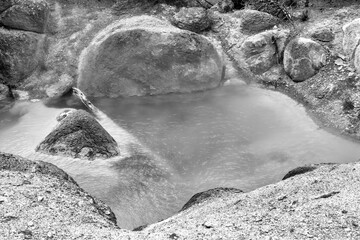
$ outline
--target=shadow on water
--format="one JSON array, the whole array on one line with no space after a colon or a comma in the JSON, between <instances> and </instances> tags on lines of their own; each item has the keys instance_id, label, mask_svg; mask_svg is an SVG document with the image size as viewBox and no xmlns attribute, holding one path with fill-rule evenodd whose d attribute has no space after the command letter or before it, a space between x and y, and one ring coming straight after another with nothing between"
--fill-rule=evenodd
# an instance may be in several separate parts
<instances>
[{"instance_id":1,"label":"shadow on water","mask_svg":"<svg viewBox=\"0 0 360 240\"><path fill-rule=\"evenodd\" d=\"M243 86L229 86L214 90L190 94L173 94L164 96L138 97L119 99L96 99L92 102L110 118L100 123L117 141L122 149L128 148L129 154L126 156L103 160L88 161L43 155L34 152L35 148L56 125L56 116L66 108L73 107L77 108L80 106L70 98L64 98L63 102L51 103L29 103L14 106L13 111L18 112L13 123L0 127L0 151L9 152L33 159L51 162L68 172L85 190L109 204L116 214L119 226L130 229L166 218L177 212L193 194L215 187L233 187L248 191L279 180L290 170L298 166L310 163L331 162L348 162L357 160L360 155L359 144L332 135L320 129L307 115L305 109L289 98L279 93ZM0 121L8 117L0 115Z\"/></svg>"}]
</instances>

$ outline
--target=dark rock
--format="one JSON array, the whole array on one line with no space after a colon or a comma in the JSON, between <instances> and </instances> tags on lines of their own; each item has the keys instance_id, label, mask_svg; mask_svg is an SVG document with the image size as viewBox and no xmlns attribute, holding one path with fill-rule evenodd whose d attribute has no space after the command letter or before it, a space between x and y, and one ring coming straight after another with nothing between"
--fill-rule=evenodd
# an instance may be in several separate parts
<instances>
[{"instance_id":1,"label":"dark rock","mask_svg":"<svg viewBox=\"0 0 360 240\"><path fill-rule=\"evenodd\" d=\"M12 6L12 0L2 0L0 3L0 13L1 13L6 10Z\"/></svg>"},{"instance_id":2,"label":"dark rock","mask_svg":"<svg viewBox=\"0 0 360 240\"><path fill-rule=\"evenodd\" d=\"M14 100L14 97L12 93L10 88L9 87L5 85L0 83L0 110L3 110L4 108L8 109L6 108L10 107Z\"/></svg>"},{"instance_id":3,"label":"dark rock","mask_svg":"<svg viewBox=\"0 0 360 240\"><path fill-rule=\"evenodd\" d=\"M332 29L324 27L320 28L318 28L312 31L314 32L311 33L311 37L316 40L323 42L330 42L334 40L335 36L332 30Z\"/></svg>"},{"instance_id":4,"label":"dark rock","mask_svg":"<svg viewBox=\"0 0 360 240\"><path fill-rule=\"evenodd\" d=\"M226 194L234 194L243 193L243 191L235 188L216 188L195 194L182 208L180 211L184 211L184 210L188 209L193 206L201 203L209 199L213 198L217 198L222 196Z\"/></svg>"},{"instance_id":5,"label":"dark rock","mask_svg":"<svg viewBox=\"0 0 360 240\"><path fill-rule=\"evenodd\" d=\"M44 38L44 36L37 34L29 32L11 30L11 31L0 27L0 82L4 84L15 86L20 84L24 79L31 75L38 65L42 57L42 49Z\"/></svg>"},{"instance_id":6,"label":"dark rock","mask_svg":"<svg viewBox=\"0 0 360 240\"><path fill-rule=\"evenodd\" d=\"M211 21L208 15L206 10L204 8L194 7L192 8L181 8L174 16L172 20L172 23L179 28L191 31L198 33L210 28L211 24Z\"/></svg>"},{"instance_id":7,"label":"dark rock","mask_svg":"<svg viewBox=\"0 0 360 240\"><path fill-rule=\"evenodd\" d=\"M88 113L82 110L73 111L67 112L67 116L63 117L57 127L37 146L36 151L42 152L47 154L68 156L76 158L92 159L97 158L108 158L119 155L119 150L116 142L104 128L99 124L95 118Z\"/></svg>"},{"instance_id":8,"label":"dark rock","mask_svg":"<svg viewBox=\"0 0 360 240\"><path fill-rule=\"evenodd\" d=\"M248 34L253 34L261 32L272 28L276 25L280 23L280 19L277 18L267 13L262 12L254 10L241 10L234 12L233 16L241 19L240 29L243 33Z\"/></svg>"},{"instance_id":9,"label":"dark rock","mask_svg":"<svg viewBox=\"0 0 360 240\"><path fill-rule=\"evenodd\" d=\"M293 40L286 46L284 54L284 68L286 72L291 78L294 82L301 82L313 76L326 64L327 58L327 53L325 49L321 45L314 41L310 39L304 38L297 38Z\"/></svg>"},{"instance_id":10,"label":"dark rock","mask_svg":"<svg viewBox=\"0 0 360 240\"><path fill-rule=\"evenodd\" d=\"M181 30L162 20L147 16L138 16L116 22L100 32L87 49L83 51L80 60L78 86L86 95L99 97L104 96L114 97L125 96L134 96L163 94L175 92L190 92L214 88L220 86L223 67L221 59L214 45L205 38L192 32Z\"/></svg>"},{"instance_id":11,"label":"dark rock","mask_svg":"<svg viewBox=\"0 0 360 240\"><path fill-rule=\"evenodd\" d=\"M13 6L4 11L0 16L0 24L8 28L34 32L39 33L44 33L46 26L47 20L49 13L49 6L45 0L15 0Z\"/></svg>"},{"instance_id":12,"label":"dark rock","mask_svg":"<svg viewBox=\"0 0 360 240\"><path fill-rule=\"evenodd\" d=\"M314 170L318 167L317 166L309 165L311 166L306 166L298 167L288 172L282 179L283 180L287 179L294 176L302 174L313 171Z\"/></svg>"},{"instance_id":13,"label":"dark rock","mask_svg":"<svg viewBox=\"0 0 360 240\"><path fill-rule=\"evenodd\" d=\"M288 172L282 179L283 180L290 178L294 176L302 174L313 171L321 166L332 165L336 165L332 163L322 163L320 164L315 164L307 165L299 167L296 168Z\"/></svg>"}]
</instances>

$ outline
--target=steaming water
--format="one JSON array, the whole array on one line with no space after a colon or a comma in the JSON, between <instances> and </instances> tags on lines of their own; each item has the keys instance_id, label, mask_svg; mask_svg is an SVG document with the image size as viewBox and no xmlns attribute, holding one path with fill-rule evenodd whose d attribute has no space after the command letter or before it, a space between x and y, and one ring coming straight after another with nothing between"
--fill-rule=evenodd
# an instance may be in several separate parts
<instances>
[{"instance_id":1,"label":"steaming water","mask_svg":"<svg viewBox=\"0 0 360 240\"><path fill-rule=\"evenodd\" d=\"M99 99L92 101L110 118L102 123L117 141L139 141L157 156L151 158L152 164L143 165L139 162L132 164L119 157L106 160L87 161L83 160L48 156L34 152L35 148L56 125L55 117L65 109L49 108L40 103L20 102L8 113L0 115L0 150L16 154L33 159L51 162L68 172L85 190L109 204L117 215L119 226L130 229L137 226L158 221L177 212L190 197L197 192L216 187L233 187L248 191L261 186L278 181L292 168L309 163L332 162L345 162L356 161L360 155L360 145L321 130L307 115L304 108L289 98L279 93L243 86L229 86L203 93L120 99ZM161 169L159 175L156 169Z\"/></svg>"}]
</instances>

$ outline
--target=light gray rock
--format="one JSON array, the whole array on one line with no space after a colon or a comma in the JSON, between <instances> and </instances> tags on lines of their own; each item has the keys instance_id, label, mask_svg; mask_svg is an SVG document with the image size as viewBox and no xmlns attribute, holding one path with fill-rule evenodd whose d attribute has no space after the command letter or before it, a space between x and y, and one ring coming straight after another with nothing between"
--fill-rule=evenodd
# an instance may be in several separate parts
<instances>
[{"instance_id":1,"label":"light gray rock","mask_svg":"<svg viewBox=\"0 0 360 240\"><path fill-rule=\"evenodd\" d=\"M358 18L344 25L342 29L344 34L343 41L343 48L345 55L349 58L347 59L352 59L354 53L356 49L359 45L360 35L360 18Z\"/></svg>"},{"instance_id":2,"label":"light gray rock","mask_svg":"<svg viewBox=\"0 0 360 240\"><path fill-rule=\"evenodd\" d=\"M270 30L251 36L244 41L239 50L240 54L239 53L240 58L239 62L244 62L249 70L253 73L257 75L263 74L275 65L279 63L281 57L285 47L285 43L289 35L289 31L285 30Z\"/></svg>"},{"instance_id":3,"label":"light gray rock","mask_svg":"<svg viewBox=\"0 0 360 240\"><path fill-rule=\"evenodd\" d=\"M44 33L49 13L49 6L45 0L15 0L10 8L7 8L0 16L0 25L6 26L6 28L30 31L38 33Z\"/></svg>"},{"instance_id":4,"label":"light gray rock","mask_svg":"<svg viewBox=\"0 0 360 240\"><path fill-rule=\"evenodd\" d=\"M286 46L284 54L284 68L286 72L291 78L294 82L300 82L305 80L313 76L326 64L327 58L327 53L325 49L321 45L310 39L304 38L295 38Z\"/></svg>"},{"instance_id":5,"label":"light gray rock","mask_svg":"<svg viewBox=\"0 0 360 240\"><path fill-rule=\"evenodd\" d=\"M46 93L48 97L52 98L56 98L60 97L64 94L68 92L73 86L75 82L74 81L72 77L67 74L62 74L59 79L56 83L50 86L46 89Z\"/></svg>"},{"instance_id":6,"label":"light gray rock","mask_svg":"<svg viewBox=\"0 0 360 240\"><path fill-rule=\"evenodd\" d=\"M152 95L176 92L189 92L215 88L221 83L222 69L222 61L214 45L204 37L194 33L176 28L169 23L150 16L140 16L121 20L111 25L102 31L83 52L80 57L78 87L88 96L106 96L110 97Z\"/></svg>"}]
</instances>

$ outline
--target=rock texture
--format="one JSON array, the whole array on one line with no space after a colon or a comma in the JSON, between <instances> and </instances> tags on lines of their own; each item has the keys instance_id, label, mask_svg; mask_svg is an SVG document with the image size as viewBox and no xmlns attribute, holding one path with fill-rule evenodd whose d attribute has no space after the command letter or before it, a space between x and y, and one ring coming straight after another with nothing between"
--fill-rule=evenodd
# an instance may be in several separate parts
<instances>
[{"instance_id":1,"label":"rock texture","mask_svg":"<svg viewBox=\"0 0 360 240\"><path fill-rule=\"evenodd\" d=\"M210 28L211 26L211 21L207 13L207 11L203 8L198 7L195 7L191 8L182 8L173 16L172 23L176 26L180 28L198 33Z\"/></svg>"},{"instance_id":2,"label":"rock texture","mask_svg":"<svg viewBox=\"0 0 360 240\"><path fill-rule=\"evenodd\" d=\"M293 40L286 46L284 54L284 68L287 73L291 78L294 82L300 82L305 80L315 75L321 67L322 68L326 63L327 57L326 50L319 44L309 39L303 38L297 38Z\"/></svg>"},{"instance_id":3,"label":"rock texture","mask_svg":"<svg viewBox=\"0 0 360 240\"><path fill-rule=\"evenodd\" d=\"M241 31L246 34L253 34L261 32L272 28L276 25L280 23L280 19L277 18L267 13L254 10L240 10L235 12L234 13L233 17L239 18L241 19L240 28Z\"/></svg>"},{"instance_id":4,"label":"rock texture","mask_svg":"<svg viewBox=\"0 0 360 240\"><path fill-rule=\"evenodd\" d=\"M20 31L12 30L8 30L4 28L0 28L0 82L11 85L19 85L23 79L31 75L31 74L37 67L42 58L42 47L44 40L44 36L35 33L29 32Z\"/></svg>"},{"instance_id":5,"label":"rock texture","mask_svg":"<svg viewBox=\"0 0 360 240\"><path fill-rule=\"evenodd\" d=\"M238 61L245 62L247 66L251 71L253 73L257 75L263 74L275 65L279 64L285 47L285 43L289 35L289 31L283 30L270 30L251 36L244 41L239 51L241 60L240 58Z\"/></svg>"},{"instance_id":6,"label":"rock texture","mask_svg":"<svg viewBox=\"0 0 360 240\"><path fill-rule=\"evenodd\" d=\"M268 186L263 187L248 193L235 193L221 196L201 203L157 224L148 226L143 232L151 239L164 239L168 238L185 239L305 239L313 238L320 239L356 239L360 237L359 225L360 221L360 208L358 202L360 195L360 163L337 165L325 165L311 171Z\"/></svg>"},{"instance_id":7,"label":"rock texture","mask_svg":"<svg viewBox=\"0 0 360 240\"><path fill-rule=\"evenodd\" d=\"M121 236L125 237L128 232L117 229L115 215L108 206L84 192L68 174L51 164L43 162L33 162L11 154L0 153L0 239L71 239L75 238L80 239L120 239Z\"/></svg>"},{"instance_id":8,"label":"rock texture","mask_svg":"<svg viewBox=\"0 0 360 240\"><path fill-rule=\"evenodd\" d=\"M313 39L323 42L330 42L334 40L335 36L331 28L327 27L320 27L322 28L317 28L312 31L311 34L310 34Z\"/></svg>"},{"instance_id":9,"label":"rock texture","mask_svg":"<svg viewBox=\"0 0 360 240\"><path fill-rule=\"evenodd\" d=\"M360 18L358 18L344 25L342 29L344 34L343 41L343 48L344 52L349 59L352 59L353 55L355 51L359 45L360 35Z\"/></svg>"},{"instance_id":10,"label":"rock texture","mask_svg":"<svg viewBox=\"0 0 360 240\"><path fill-rule=\"evenodd\" d=\"M70 111L58 118L60 122L58 126L37 146L36 151L42 152L47 154L68 156L76 158L92 159L97 158L108 158L119 155L119 150L116 142L104 128L97 122L93 116L82 110L78 110L76 111Z\"/></svg>"},{"instance_id":11,"label":"rock texture","mask_svg":"<svg viewBox=\"0 0 360 240\"><path fill-rule=\"evenodd\" d=\"M5 1L4 6L0 8L6 9L0 16L0 24L8 28L21 30L34 32L39 33L44 33L46 26L49 13L49 6L45 0L15 0L9 7L9 1Z\"/></svg>"},{"instance_id":12,"label":"rock texture","mask_svg":"<svg viewBox=\"0 0 360 240\"><path fill-rule=\"evenodd\" d=\"M206 38L191 32L177 29L166 22L153 17L140 16L119 21L109 26L99 34L82 54L79 69L78 87L88 96L106 96L110 97L163 94L175 92L189 92L203 90L218 87L221 81L223 67L221 59L216 49Z\"/></svg>"},{"instance_id":13,"label":"rock texture","mask_svg":"<svg viewBox=\"0 0 360 240\"><path fill-rule=\"evenodd\" d=\"M184 205L180 211L183 211L188 209L194 206L196 206L206 201L216 198L223 197L228 194L238 193L242 193L244 191L234 188L215 188L202 192L198 193L191 197L191 199Z\"/></svg>"}]
</instances>

